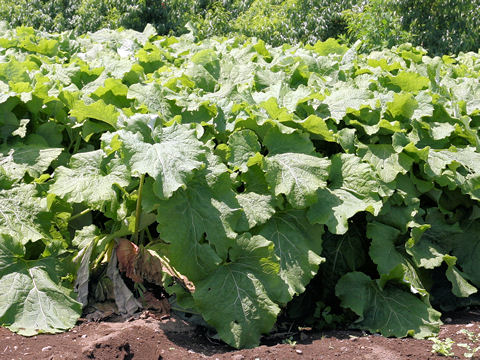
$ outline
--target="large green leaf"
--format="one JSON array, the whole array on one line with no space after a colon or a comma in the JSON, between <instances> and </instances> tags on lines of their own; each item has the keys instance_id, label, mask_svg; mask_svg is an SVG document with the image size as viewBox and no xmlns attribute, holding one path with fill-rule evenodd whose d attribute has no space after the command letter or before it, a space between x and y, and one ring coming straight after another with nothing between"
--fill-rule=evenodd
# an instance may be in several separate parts
<instances>
[{"instance_id":1,"label":"large green leaf","mask_svg":"<svg viewBox=\"0 0 480 360\"><path fill-rule=\"evenodd\" d=\"M452 283L452 292L455 296L460 297L464 297L466 298L473 294L478 292L477 288L473 286L466 280L467 276L455 266L457 259L456 257L445 255L444 259L448 267L446 271L446 276L448 280Z\"/></svg>"},{"instance_id":2,"label":"large green leaf","mask_svg":"<svg viewBox=\"0 0 480 360\"><path fill-rule=\"evenodd\" d=\"M348 112L352 110L358 110L364 106L369 106L374 109L376 101L373 97L373 93L366 89L359 89L349 85L339 83L337 88L333 89L329 95L325 98L324 102L327 104L330 111L330 115L338 124Z\"/></svg>"},{"instance_id":3,"label":"large green leaf","mask_svg":"<svg viewBox=\"0 0 480 360\"><path fill-rule=\"evenodd\" d=\"M50 226L51 217L38 195L37 191L34 185L28 184L21 184L10 189L0 190L0 233L9 234L18 241L24 244L30 241L35 241L47 237L47 233Z\"/></svg>"},{"instance_id":4,"label":"large green leaf","mask_svg":"<svg viewBox=\"0 0 480 360\"><path fill-rule=\"evenodd\" d=\"M163 118L168 119L172 117L173 115L172 107L165 95L168 89L163 87L154 81L149 83L143 83L133 84L128 90L127 98L137 100L139 104L146 105L149 110L154 113L159 113Z\"/></svg>"},{"instance_id":5,"label":"large green leaf","mask_svg":"<svg viewBox=\"0 0 480 360\"><path fill-rule=\"evenodd\" d=\"M453 147L447 150L430 151L425 168L426 174L437 181L440 185L452 187L459 187L464 193L469 194L474 200L480 200L480 153L472 147L461 148L459 149Z\"/></svg>"},{"instance_id":6,"label":"large green leaf","mask_svg":"<svg viewBox=\"0 0 480 360\"><path fill-rule=\"evenodd\" d=\"M363 273L359 272L352 272L343 276L336 285L336 294L341 300L341 306L349 308L360 317L354 326L372 332L379 332L385 336L403 337L410 335L416 338L424 338L436 335L439 331L440 321L440 313L436 311L427 304L405 290L389 285L381 289L376 282Z\"/></svg>"},{"instance_id":7,"label":"large green leaf","mask_svg":"<svg viewBox=\"0 0 480 360\"><path fill-rule=\"evenodd\" d=\"M373 214L378 214L382 206L382 202L378 194L381 190L381 184L373 171L372 167L354 155L341 154L332 157L332 164L329 177L331 182L329 187L317 190L317 202L312 205L308 212L308 218L313 223L326 224L330 232L337 234L344 234L348 229L348 220L359 211L367 211Z\"/></svg>"},{"instance_id":8,"label":"large green leaf","mask_svg":"<svg viewBox=\"0 0 480 360\"><path fill-rule=\"evenodd\" d=\"M383 144L376 144L374 145L369 145L368 147L359 149L358 154L365 161L372 165L372 166L376 171L380 179L386 183L394 181L398 174L406 174L411 168L413 161L409 156L403 153L397 153L391 145Z\"/></svg>"},{"instance_id":9,"label":"large green leaf","mask_svg":"<svg viewBox=\"0 0 480 360\"><path fill-rule=\"evenodd\" d=\"M391 116L398 119L407 118L407 119L412 117L415 111L418 107L418 103L415 98L411 93L395 93L393 100L387 104L387 109Z\"/></svg>"},{"instance_id":10,"label":"large green leaf","mask_svg":"<svg viewBox=\"0 0 480 360\"><path fill-rule=\"evenodd\" d=\"M206 278L196 283L196 289L193 295L197 307L201 312L205 320L217 329L222 339L234 347L253 347L258 345L261 334L270 331L274 324L280 309L276 302L275 294L282 290L282 282L278 275L279 265L273 249L273 243L258 235L253 236L247 233L238 238L229 253L230 261L222 264Z\"/></svg>"},{"instance_id":11,"label":"large green leaf","mask_svg":"<svg viewBox=\"0 0 480 360\"><path fill-rule=\"evenodd\" d=\"M404 249L405 245L399 239L400 231L390 226L376 222L367 224L367 236L372 240L369 251L370 256L372 260L377 266L378 271L381 276L385 276L390 280L396 280L409 286L412 293L418 293L423 296L428 295L426 288L415 267L412 262L408 257Z\"/></svg>"},{"instance_id":12,"label":"large green leaf","mask_svg":"<svg viewBox=\"0 0 480 360\"><path fill-rule=\"evenodd\" d=\"M268 220L275 214L274 201L273 196L260 194L253 192L247 192L236 195L236 197L245 215L239 224L242 230L246 231L256 226L264 223Z\"/></svg>"},{"instance_id":13,"label":"large green leaf","mask_svg":"<svg viewBox=\"0 0 480 360\"><path fill-rule=\"evenodd\" d=\"M231 150L231 154L229 160L229 165L235 168L241 169L239 170L245 173L248 169L247 164L248 159L261 150L260 145L258 141L258 138L253 130L246 129L239 131L235 132L229 137L228 144Z\"/></svg>"},{"instance_id":14,"label":"large green leaf","mask_svg":"<svg viewBox=\"0 0 480 360\"><path fill-rule=\"evenodd\" d=\"M123 165L120 159L116 159L113 155L108 156L101 150L97 150L89 152L76 154L71 157L69 167L62 166L57 168L54 175L55 182L50 186L50 192L69 202L76 203L82 203L94 209L105 210L110 208L117 203L117 195L113 185L124 187L130 184L130 180L129 173L125 165Z\"/></svg>"},{"instance_id":15,"label":"large green leaf","mask_svg":"<svg viewBox=\"0 0 480 360\"><path fill-rule=\"evenodd\" d=\"M390 83L398 87L402 90L408 92L417 92L420 90L425 89L429 87L430 83L429 79L415 72L400 71L396 76L389 76Z\"/></svg>"},{"instance_id":16,"label":"large green leaf","mask_svg":"<svg viewBox=\"0 0 480 360\"><path fill-rule=\"evenodd\" d=\"M263 140L264 146L268 149L269 155L272 155L286 153L290 153L313 154L314 148L308 134L297 131L289 133L284 133L277 127L272 127L266 134Z\"/></svg>"},{"instance_id":17,"label":"large green leaf","mask_svg":"<svg viewBox=\"0 0 480 360\"><path fill-rule=\"evenodd\" d=\"M163 199L169 199L178 188L186 189L186 184L193 176L193 170L199 169L205 166L205 158L206 150L202 143L195 137L194 132L183 125L174 124L170 127L153 129L151 134L121 130L115 133L103 136L103 140L109 143L114 139L121 142L120 149L124 162L132 171L134 175L148 174L155 180L153 189L156 195Z\"/></svg>"},{"instance_id":18,"label":"large green leaf","mask_svg":"<svg viewBox=\"0 0 480 360\"><path fill-rule=\"evenodd\" d=\"M449 240L452 245L452 255L458 258L458 262L467 278L478 287L480 287L480 269L478 265L478 260L480 257L480 223L479 219L474 221L468 221L460 228L463 229L459 233L452 235Z\"/></svg>"},{"instance_id":19,"label":"large green leaf","mask_svg":"<svg viewBox=\"0 0 480 360\"><path fill-rule=\"evenodd\" d=\"M122 81L117 79L107 78L105 81L104 86L96 89L90 96L96 100L101 98L106 104L110 104L115 106L124 108L130 106L130 101L126 99L128 88Z\"/></svg>"},{"instance_id":20,"label":"large green leaf","mask_svg":"<svg viewBox=\"0 0 480 360\"><path fill-rule=\"evenodd\" d=\"M273 189L276 195L284 194L291 205L296 208L304 208L312 204L315 200L315 193L317 189L325 187L330 165L330 161L327 159L299 153L284 153L266 157L265 162L266 180Z\"/></svg>"},{"instance_id":21,"label":"large green leaf","mask_svg":"<svg viewBox=\"0 0 480 360\"><path fill-rule=\"evenodd\" d=\"M280 260L280 276L287 285L290 296L303 293L306 286L317 272L319 264L325 261L325 258L321 257L322 249L322 242L323 226L316 225L312 225L308 222L304 210L289 210L291 211L278 212L265 224L258 229L258 234L271 241L275 244L275 253Z\"/></svg>"},{"instance_id":22,"label":"large green leaf","mask_svg":"<svg viewBox=\"0 0 480 360\"><path fill-rule=\"evenodd\" d=\"M61 285L57 271L57 260L54 256L37 260L24 260L25 250L20 242L7 235L0 235L0 324L22 335L31 336L40 333L57 333L72 328L81 314L82 305L72 298L71 291Z\"/></svg>"},{"instance_id":23,"label":"large green leaf","mask_svg":"<svg viewBox=\"0 0 480 360\"><path fill-rule=\"evenodd\" d=\"M431 224L417 225L411 229L411 236L405 246L407 252L416 266L431 269L438 267L445 263L447 267L446 272L446 277L452 284L452 293L458 297L467 297L476 292L476 288L467 281L471 279L478 287L478 276L471 272L472 268L476 270L476 267L471 267L471 263L465 255L470 251L474 251L470 246L474 237L467 235L468 240L466 242L461 240L457 236L463 236L465 231L468 233L469 227L462 228L457 224L447 224L440 213L437 211L430 211L426 218ZM461 271L457 266L457 258L448 254L461 255L460 264L467 269L466 273ZM463 247L467 247L467 252L462 253Z\"/></svg>"},{"instance_id":24,"label":"large green leaf","mask_svg":"<svg viewBox=\"0 0 480 360\"><path fill-rule=\"evenodd\" d=\"M327 123L323 119L319 117L314 115L310 115L310 116L303 120L300 125L303 129L307 131L328 141L335 141L334 133L333 130L329 129Z\"/></svg>"},{"instance_id":25,"label":"large green leaf","mask_svg":"<svg viewBox=\"0 0 480 360\"><path fill-rule=\"evenodd\" d=\"M430 230L430 225L415 226L411 231L411 236L406 245L406 250L411 256L416 265L427 269L431 269L438 267L442 264L444 255L448 251L440 245L441 241L440 236L451 236L450 232L439 234L436 228Z\"/></svg>"},{"instance_id":26,"label":"large green leaf","mask_svg":"<svg viewBox=\"0 0 480 360\"><path fill-rule=\"evenodd\" d=\"M37 177L47 170L53 160L57 159L63 149L61 148L51 148L40 145L29 145L17 144L13 146L2 146L0 149L0 166L5 172L6 176L13 180L20 180L27 173L33 177Z\"/></svg>"},{"instance_id":27,"label":"large green leaf","mask_svg":"<svg viewBox=\"0 0 480 360\"><path fill-rule=\"evenodd\" d=\"M181 273L193 280L204 278L222 260L226 260L228 249L232 245L237 234L233 230L242 215L239 204L231 187L230 178L226 172L222 172L215 175L215 169L208 168L198 174L196 178L191 181L186 189L177 191L169 200L158 200L155 205L157 213L158 230L162 238L171 243L170 254L172 263ZM146 197L154 195L147 190L156 185L151 182L146 184ZM214 184L208 184L206 177L213 177Z\"/></svg>"},{"instance_id":28,"label":"large green leaf","mask_svg":"<svg viewBox=\"0 0 480 360\"><path fill-rule=\"evenodd\" d=\"M103 100L99 100L94 103L86 105L83 101L76 102L74 106L70 112L70 114L76 118L80 122L88 118L100 120L112 126L115 126L119 114L113 105L107 105Z\"/></svg>"},{"instance_id":29,"label":"large green leaf","mask_svg":"<svg viewBox=\"0 0 480 360\"><path fill-rule=\"evenodd\" d=\"M10 61L0 64L0 80L1 80L7 83L11 81L12 82L29 82L30 78L27 71L28 69L26 65L21 63L14 59L10 60Z\"/></svg>"}]
</instances>

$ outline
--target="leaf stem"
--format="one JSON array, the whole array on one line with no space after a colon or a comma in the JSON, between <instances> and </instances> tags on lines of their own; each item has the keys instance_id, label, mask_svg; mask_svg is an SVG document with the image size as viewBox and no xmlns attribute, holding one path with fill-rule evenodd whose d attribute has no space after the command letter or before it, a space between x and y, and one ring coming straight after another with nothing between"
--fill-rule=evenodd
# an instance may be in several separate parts
<instances>
[{"instance_id":1,"label":"leaf stem","mask_svg":"<svg viewBox=\"0 0 480 360\"><path fill-rule=\"evenodd\" d=\"M149 242L153 242L153 238L148 227L147 228L146 226L145 231L149 240Z\"/></svg>"},{"instance_id":2,"label":"leaf stem","mask_svg":"<svg viewBox=\"0 0 480 360\"><path fill-rule=\"evenodd\" d=\"M106 253L112 249L113 249L113 247L110 243L113 239L124 237L131 234L131 232L127 229L123 228L119 230L118 230L113 233L106 236L104 241L107 243L104 250L100 253L92 264L91 268L93 269L94 268L98 266L98 265L102 260ZM94 246L98 243L99 239L98 237Z\"/></svg>"},{"instance_id":3,"label":"leaf stem","mask_svg":"<svg viewBox=\"0 0 480 360\"><path fill-rule=\"evenodd\" d=\"M70 217L70 221L74 220L78 218L87 214L93 210L89 208L87 209L86 209Z\"/></svg>"},{"instance_id":4,"label":"leaf stem","mask_svg":"<svg viewBox=\"0 0 480 360\"><path fill-rule=\"evenodd\" d=\"M136 212L135 227L133 237L135 243L138 244L138 232L141 214L141 207L142 193L145 176L145 174L142 174L140 178L137 201L136 208Z\"/></svg>"}]
</instances>

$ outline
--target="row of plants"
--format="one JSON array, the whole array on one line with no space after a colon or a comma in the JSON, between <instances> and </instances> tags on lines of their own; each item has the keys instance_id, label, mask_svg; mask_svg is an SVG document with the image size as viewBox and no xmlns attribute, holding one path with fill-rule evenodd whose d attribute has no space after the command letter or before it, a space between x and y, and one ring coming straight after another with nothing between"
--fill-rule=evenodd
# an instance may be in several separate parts
<instances>
[{"instance_id":1,"label":"row of plants","mask_svg":"<svg viewBox=\"0 0 480 360\"><path fill-rule=\"evenodd\" d=\"M104 30L78 37L71 33L49 34L22 27L0 31L0 325L24 335L63 331L73 326L88 302L114 299L120 312L129 313L141 306L134 295L144 281L163 286L177 306L201 316L227 343L235 347L253 347L274 325L278 317L307 318L316 326L352 326L388 336L429 337L439 331L440 311L479 302L480 270L480 179L480 55L472 53L431 58L422 49L406 45L359 55L360 42L351 49L331 39L317 44L273 47L258 39L230 38L196 41L192 33L179 37L158 36L150 25L142 32ZM127 286L118 268L137 285Z\"/></svg>"},{"instance_id":2,"label":"row of plants","mask_svg":"<svg viewBox=\"0 0 480 360\"><path fill-rule=\"evenodd\" d=\"M121 27L142 31L147 23L152 23L160 34L181 35L192 29L199 40L214 36L255 36L272 45L293 44L300 42L313 44L319 40L325 41L328 37L341 38L344 43L353 44L358 40L363 40L360 51L367 52L408 42L423 47L434 55L472 51L476 52L480 47L480 0L370 0L366 1L354 0L223 0L137 0L133 1L117 0L5 0L0 3L0 20L5 20L12 26L27 25L40 30L55 31L73 30L77 35L105 28L115 29Z\"/></svg>"}]
</instances>

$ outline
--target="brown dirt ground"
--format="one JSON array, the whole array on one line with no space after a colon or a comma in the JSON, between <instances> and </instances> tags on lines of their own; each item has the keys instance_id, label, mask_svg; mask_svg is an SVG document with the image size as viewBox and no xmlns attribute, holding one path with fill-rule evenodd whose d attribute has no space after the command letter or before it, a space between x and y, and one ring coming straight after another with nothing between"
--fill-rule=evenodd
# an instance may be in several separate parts
<instances>
[{"instance_id":1,"label":"brown dirt ground","mask_svg":"<svg viewBox=\"0 0 480 360\"><path fill-rule=\"evenodd\" d=\"M135 319L120 321L84 322L67 332L54 335L40 335L28 338L17 335L4 328L0 328L0 360L17 360L100 359L104 360L117 359L153 360L162 359L229 359L233 360L322 359L334 359L363 360L370 359L393 360L413 359L417 360L442 359L440 355L431 353L431 342L427 340L385 338L377 335L368 335L358 331L332 331L323 333L299 332L295 335L296 345L282 343L281 337L273 344L260 346L254 349L236 350L208 338L203 331L173 316L162 317L150 312L146 312ZM475 309L446 315L439 335L439 339L452 338L456 343L467 342L465 335L457 333L461 329L466 329L476 333L480 332L480 312ZM464 349L454 345L455 359L464 359Z\"/></svg>"}]
</instances>

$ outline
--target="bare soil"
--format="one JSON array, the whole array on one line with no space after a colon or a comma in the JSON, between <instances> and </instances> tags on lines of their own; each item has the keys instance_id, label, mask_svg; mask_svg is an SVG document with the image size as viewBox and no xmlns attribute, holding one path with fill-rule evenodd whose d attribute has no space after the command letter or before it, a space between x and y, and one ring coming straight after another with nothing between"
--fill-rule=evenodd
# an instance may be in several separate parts
<instances>
[{"instance_id":1,"label":"bare soil","mask_svg":"<svg viewBox=\"0 0 480 360\"><path fill-rule=\"evenodd\" d=\"M150 312L144 312L135 319L119 321L83 322L67 332L54 335L40 335L28 338L17 335L4 328L0 328L0 360L8 360L47 359L51 360L66 359L136 359L154 360L161 359L229 359L234 360L301 359L333 359L364 360L368 359L397 360L410 359L421 360L446 358L431 352L432 342L427 340L385 338L377 335L368 335L359 331L350 330L315 333L303 330L296 332L293 338L288 340L279 336L274 342L271 338L255 349L236 350L208 337L204 329L196 327L174 316L164 316ZM446 315L439 335L439 339L452 338L456 343L469 342L465 335L458 333L460 329L466 329L476 333L480 332L480 312L475 309ZM454 345L453 350L456 356L451 359L464 359L464 349Z\"/></svg>"}]
</instances>

